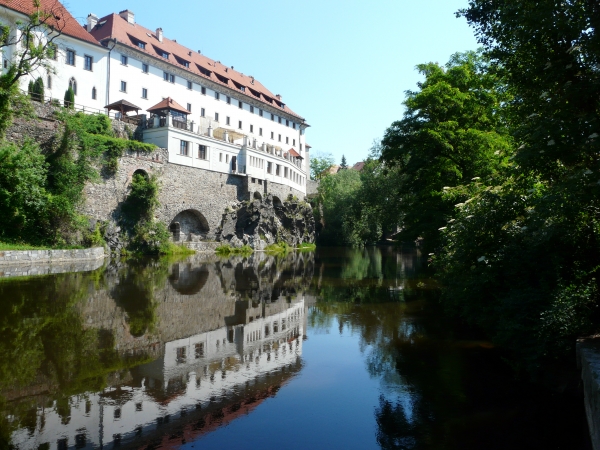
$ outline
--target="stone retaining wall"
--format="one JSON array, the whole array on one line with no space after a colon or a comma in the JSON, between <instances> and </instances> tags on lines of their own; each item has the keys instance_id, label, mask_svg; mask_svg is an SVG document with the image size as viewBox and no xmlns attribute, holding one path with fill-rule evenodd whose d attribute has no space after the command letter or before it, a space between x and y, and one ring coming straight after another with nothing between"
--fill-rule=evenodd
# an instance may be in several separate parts
<instances>
[{"instance_id":1,"label":"stone retaining wall","mask_svg":"<svg viewBox=\"0 0 600 450\"><path fill-rule=\"evenodd\" d=\"M0 251L0 266L39 263L56 263L82 261L90 261L104 258L105 254L104 248L98 246L97 248L66 250L45 250L9 251Z\"/></svg>"},{"instance_id":2,"label":"stone retaining wall","mask_svg":"<svg viewBox=\"0 0 600 450\"><path fill-rule=\"evenodd\" d=\"M582 373L582 377L584 392L584 399L587 418L592 445L594 450L600 450L600 338L584 340L577 343L577 361Z\"/></svg>"},{"instance_id":3,"label":"stone retaining wall","mask_svg":"<svg viewBox=\"0 0 600 450\"><path fill-rule=\"evenodd\" d=\"M103 266L105 262L104 258L99 258L92 261L59 262L55 263L35 263L12 265L4 265L0 267L0 278L24 277L79 272L88 272L93 271Z\"/></svg>"}]
</instances>

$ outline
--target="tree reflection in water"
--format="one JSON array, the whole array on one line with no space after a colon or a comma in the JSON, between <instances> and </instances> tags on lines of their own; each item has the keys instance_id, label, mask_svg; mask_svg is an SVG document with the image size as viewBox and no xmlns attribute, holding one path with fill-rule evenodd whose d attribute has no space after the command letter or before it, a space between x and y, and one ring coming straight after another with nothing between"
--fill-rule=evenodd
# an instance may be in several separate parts
<instances>
[{"instance_id":1,"label":"tree reflection in water","mask_svg":"<svg viewBox=\"0 0 600 450\"><path fill-rule=\"evenodd\" d=\"M369 376L380 381L381 394L375 412L377 442L382 449L510 449L555 448L584 449L587 438L582 430L585 422L581 397L574 395L557 396L535 385L515 380L515 375L502 358L502 354L485 341L473 339L474 331L462 329L446 317L439 305L439 296L434 281L420 277L421 256L418 251L397 252L389 248L357 249L325 249L318 252L313 286L318 302L309 310L308 325L318 333L337 326L340 333L348 332L359 337L359 344Z\"/></svg>"}]
</instances>

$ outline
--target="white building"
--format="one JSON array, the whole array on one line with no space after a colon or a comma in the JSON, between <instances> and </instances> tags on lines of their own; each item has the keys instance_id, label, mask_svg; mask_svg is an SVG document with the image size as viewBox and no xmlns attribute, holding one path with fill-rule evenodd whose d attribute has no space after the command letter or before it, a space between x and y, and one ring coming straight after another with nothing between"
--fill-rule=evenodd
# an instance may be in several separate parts
<instances>
[{"instance_id":1,"label":"white building","mask_svg":"<svg viewBox=\"0 0 600 450\"><path fill-rule=\"evenodd\" d=\"M79 108L95 112L104 112L106 98L108 50L104 47L82 27L61 3L56 0L40 0L42 10L50 14L55 18L47 24L54 27L54 32L44 26L39 28L36 38L46 43L51 38L56 50L54 61L50 61L51 71L46 71L42 66L20 80L20 88L26 92L29 81L41 77L44 83L46 97L56 99L62 103L66 92L70 85L76 93L75 102ZM34 12L33 0L0 0L0 23L11 28L11 36L8 42L17 42L17 45L9 45L2 48L2 68L4 72L15 63L21 52L21 37L17 22L26 22L29 15Z\"/></svg>"},{"instance_id":2,"label":"white building","mask_svg":"<svg viewBox=\"0 0 600 450\"><path fill-rule=\"evenodd\" d=\"M306 194L306 182L309 171L309 152L305 140L306 121L287 106L280 95L275 95L252 76L243 74L165 37L161 28L151 31L135 23L134 14L128 10L99 19L91 13L83 28L58 0L41 0L41 8L56 18L56 23L50 23L62 32L53 40L57 50L50 74L41 68L21 80L21 89L26 90L29 81L41 77L44 81L46 96L62 102L69 85L75 89L77 109L93 112L105 112L105 106L123 100L139 107L140 112L155 110L143 116L144 140L169 150L169 162L216 172L249 176L256 192L269 192L266 182L279 184L293 194ZM0 0L0 21L15 29L15 23L33 12L33 0ZM4 71L14 62L19 50L15 45L3 48L3 65ZM164 108L163 101L168 98L171 108Z\"/></svg>"},{"instance_id":3,"label":"white building","mask_svg":"<svg viewBox=\"0 0 600 450\"><path fill-rule=\"evenodd\" d=\"M148 126L144 133L144 140L169 149L169 162L225 173L247 174L255 182L267 181L282 184L305 194L309 157L305 141L306 121L287 106L280 96L272 93L252 76L245 75L165 37L161 28L152 32L136 23L133 12L127 10L98 19L93 13L89 15L86 29L108 49L109 68L107 105L124 99L144 111L155 110L148 118ZM170 109L162 101L169 98Z\"/></svg>"}]
</instances>

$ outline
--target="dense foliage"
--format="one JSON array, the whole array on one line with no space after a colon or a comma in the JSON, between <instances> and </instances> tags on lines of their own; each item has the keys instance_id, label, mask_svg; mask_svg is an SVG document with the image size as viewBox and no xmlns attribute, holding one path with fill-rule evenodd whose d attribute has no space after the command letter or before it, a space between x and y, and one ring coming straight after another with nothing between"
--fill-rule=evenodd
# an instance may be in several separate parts
<instances>
[{"instance_id":1,"label":"dense foliage","mask_svg":"<svg viewBox=\"0 0 600 450\"><path fill-rule=\"evenodd\" d=\"M7 242L22 242L54 246L81 244L91 244L95 230L88 230L88 222L78 211L84 200L84 184L99 178L98 167L103 167L106 172L116 171L118 158L126 148L149 151L153 146L114 137L110 119L101 115L88 115L63 111L58 116L64 126L61 134L52 148L42 149L35 143L27 141L20 146L12 143L0 143L0 240Z\"/></svg>"},{"instance_id":2,"label":"dense foliage","mask_svg":"<svg viewBox=\"0 0 600 450\"><path fill-rule=\"evenodd\" d=\"M359 186L353 182L340 185L341 178L334 174L320 183L325 229L321 237L338 237L336 242L357 243L370 241L363 236L384 236L381 223L400 227L400 240L412 241L422 237L443 287L442 300L448 311L485 331L500 346L511 351L518 366L532 370L545 362L572 357L576 338L600 332L600 65L600 3L594 2L471 0L468 8L460 12L474 28L483 49L478 53L456 54L445 67L429 63L417 68L425 76L417 91L407 93L405 116L388 129L381 144L381 159L366 164L379 169L361 172ZM390 197L396 197L382 209L394 212L386 217L373 213L374 205ZM364 196L364 187L370 175L373 188L369 190L374 202ZM339 206L327 206L327 200L340 198ZM357 229L370 230L362 234Z\"/></svg>"}]
</instances>

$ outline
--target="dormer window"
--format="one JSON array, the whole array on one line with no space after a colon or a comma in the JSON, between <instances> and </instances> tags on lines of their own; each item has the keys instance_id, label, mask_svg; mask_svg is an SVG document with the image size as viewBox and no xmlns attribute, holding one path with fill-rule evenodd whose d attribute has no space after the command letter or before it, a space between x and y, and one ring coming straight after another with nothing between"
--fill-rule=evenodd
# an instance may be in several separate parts
<instances>
[{"instance_id":1,"label":"dormer window","mask_svg":"<svg viewBox=\"0 0 600 450\"><path fill-rule=\"evenodd\" d=\"M169 59L169 54L165 52L162 52L161 56L165 59Z\"/></svg>"},{"instance_id":2,"label":"dormer window","mask_svg":"<svg viewBox=\"0 0 600 450\"><path fill-rule=\"evenodd\" d=\"M146 48L146 44L140 41L138 41L137 46L142 49L145 49Z\"/></svg>"}]
</instances>

